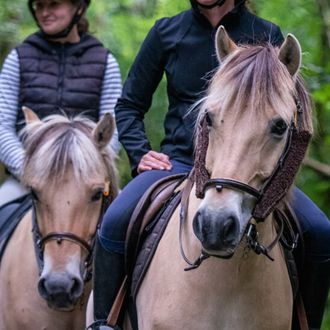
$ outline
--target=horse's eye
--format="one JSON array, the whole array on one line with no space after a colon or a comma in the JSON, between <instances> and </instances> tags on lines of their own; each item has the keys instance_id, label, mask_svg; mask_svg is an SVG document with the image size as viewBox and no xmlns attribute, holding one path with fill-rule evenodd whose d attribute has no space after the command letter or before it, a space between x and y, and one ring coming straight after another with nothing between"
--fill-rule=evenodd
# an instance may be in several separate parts
<instances>
[{"instance_id":1,"label":"horse's eye","mask_svg":"<svg viewBox=\"0 0 330 330\"><path fill-rule=\"evenodd\" d=\"M276 136L281 137L286 131L288 127L287 123L281 118L278 118L272 121L270 131L271 129L271 134L275 135Z\"/></svg>"},{"instance_id":2,"label":"horse's eye","mask_svg":"<svg viewBox=\"0 0 330 330\"><path fill-rule=\"evenodd\" d=\"M96 192L95 192L92 197L91 200L93 202L100 200L102 198L103 192L104 191L100 190Z\"/></svg>"},{"instance_id":3,"label":"horse's eye","mask_svg":"<svg viewBox=\"0 0 330 330\"><path fill-rule=\"evenodd\" d=\"M206 112L205 115L205 119L208 126L211 127L212 125L212 120L208 112Z\"/></svg>"}]
</instances>

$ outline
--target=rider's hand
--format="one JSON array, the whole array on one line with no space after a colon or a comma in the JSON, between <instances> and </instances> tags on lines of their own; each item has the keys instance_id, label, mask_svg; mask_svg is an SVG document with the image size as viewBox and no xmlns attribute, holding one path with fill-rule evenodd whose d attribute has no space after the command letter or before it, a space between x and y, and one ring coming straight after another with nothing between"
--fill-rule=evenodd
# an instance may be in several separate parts
<instances>
[{"instance_id":1,"label":"rider's hand","mask_svg":"<svg viewBox=\"0 0 330 330\"><path fill-rule=\"evenodd\" d=\"M154 151L151 150L142 157L140 161L137 170L138 174L139 173L150 170L169 170L173 167L170 161L168 156L165 154Z\"/></svg>"}]
</instances>

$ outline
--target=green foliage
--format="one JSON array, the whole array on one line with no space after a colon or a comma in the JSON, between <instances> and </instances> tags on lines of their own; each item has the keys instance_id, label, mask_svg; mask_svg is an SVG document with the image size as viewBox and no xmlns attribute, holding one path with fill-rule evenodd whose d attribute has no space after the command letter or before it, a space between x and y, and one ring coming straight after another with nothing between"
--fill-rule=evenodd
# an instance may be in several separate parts
<instances>
[{"instance_id":1,"label":"green foliage","mask_svg":"<svg viewBox=\"0 0 330 330\"><path fill-rule=\"evenodd\" d=\"M4 57L8 52L11 47L13 46L12 41L17 39L17 27L19 23L22 18L22 14L21 7L18 3L11 1L6 0L2 0L2 3L0 7L0 22L1 20L0 29L0 41L1 39L0 48L0 61L2 61Z\"/></svg>"},{"instance_id":2,"label":"green foliage","mask_svg":"<svg viewBox=\"0 0 330 330\"><path fill-rule=\"evenodd\" d=\"M293 33L300 41L303 51L303 73L316 105L315 117L318 123L315 136L309 152L312 157L326 164L330 164L330 50L325 37L325 29L329 28L329 22L322 22L320 9L317 0L279 0L275 1L261 0L250 1L251 8L259 15L278 24L281 28L284 34ZM185 9L189 8L189 0L122 0L118 1L98 0L93 0L88 12L92 33L99 37L118 59L124 80L139 48L148 31L157 18L174 15ZM0 13L0 62L9 50L37 28L28 11L26 1L18 0L1 0ZM330 216L330 179L309 168L303 168L296 183ZM157 151L163 134L162 122L167 109L165 82L163 80L154 98L153 105L146 117L146 131L153 146ZM119 165L122 185L130 180L130 170L125 152L121 151ZM330 313L329 308L321 330L330 330Z\"/></svg>"}]
</instances>

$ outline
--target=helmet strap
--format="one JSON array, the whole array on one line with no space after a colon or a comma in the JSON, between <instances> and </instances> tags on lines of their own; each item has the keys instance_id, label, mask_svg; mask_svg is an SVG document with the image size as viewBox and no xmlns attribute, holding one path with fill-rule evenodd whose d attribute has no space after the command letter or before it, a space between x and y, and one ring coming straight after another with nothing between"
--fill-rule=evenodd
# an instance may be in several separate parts
<instances>
[{"instance_id":1,"label":"helmet strap","mask_svg":"<svg viewBox=\"0 0 330 330\"><path fill-rule=\"evenodd\" d=\"M225 2L227 0L218 0L213 3L214 4L209 5L205 5L200 3L196 0L193 0L196 4L202 8L207 9L211 9L217 6L221 7Z\"/></svg>"}]
</instances>

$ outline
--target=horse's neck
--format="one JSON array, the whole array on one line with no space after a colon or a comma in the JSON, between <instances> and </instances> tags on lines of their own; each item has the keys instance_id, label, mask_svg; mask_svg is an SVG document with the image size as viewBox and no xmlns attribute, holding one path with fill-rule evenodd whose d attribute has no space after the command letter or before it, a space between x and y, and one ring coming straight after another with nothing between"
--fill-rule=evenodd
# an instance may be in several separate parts
<instances>
[{"instance_id":1,"label":"horse's neck","mask_svg":"<svg viewBox=\"0 0 330 330\"><path fill-rule=\"evenodd\" d=\"M26 247L27 246L33 245L29 243L33 241L32 230L32 210L29 210L23 217L16 229L14 233L18 242L26 243Z\"/></svg>"}]
</instances>

